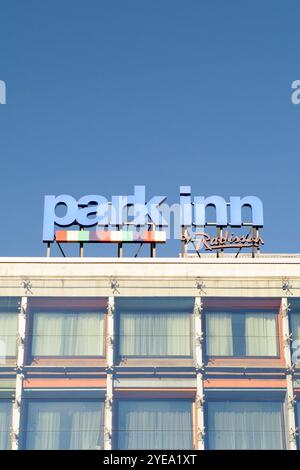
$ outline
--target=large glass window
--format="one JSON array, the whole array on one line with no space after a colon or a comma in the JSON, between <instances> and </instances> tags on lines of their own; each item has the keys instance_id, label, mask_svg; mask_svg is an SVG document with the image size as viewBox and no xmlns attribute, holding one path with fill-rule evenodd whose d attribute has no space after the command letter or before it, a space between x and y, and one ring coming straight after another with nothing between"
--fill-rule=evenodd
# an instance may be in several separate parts
<instances>
[{"instance_id":1,"label":"large glass window","mask_svg":"<svg viewBox=\"0 0 300 470\"><path fill-rule=\"evenodd\" d=\"M148 356L152 357L181 356L191 356L192 352L191 346L192 342L192 323L193 301L190 299L166 298L143 298L139 299L123 299L117 303L117 311L119 315L119 350L120 356Z\"/></svg>"},{"instance_id":2,"label":"large glass window","mask_svg":"<svg viewBox=\"0 0 300 470\"><path fill-rule=\"evenodd\" d=\"M18 315L19 307L18 298L10 298L4 297L0 299L0 365L6 363L8 358L16 358L16 341L17 329Z\"/></svg>"},{"instance_id":3,"label":"large glass window","mask_svg":"<svg viewBox=\"0 0 300 470\"><path fill-rule=\"evenodd\" d=\"M104 354L103 331L104 316L103 312L95 311L66 310L64 311L37 311L33 312L32 345L32 356L99 356Z\"/></svg>"},{"instance_id":4,"label":"large glass window","mask_svg":"<svg viewBox=\"0 0 300 470\"><path fill-rule=\"evenodd\" d=\"M12 420L12 402L8 400L4 399L0 399L0 450L5 450L9 449L10 445L10 435Z\"/></svg>"},{"instance_id":5,"label":"large glass window","mask_svg":"<svg viewBox=\"0 0 300 470\"><path fill-rule=\"evenodd\" d=\"M180 400L170 399L172 400L140 400L130 401L125 400L118 403L118 449L193 449L193 443L192 401Z\"/></svg>"},{"instance_id":6,"label":"large glass window","mask_svg":"<svg viewBox=\"0 0 300 470\"><path fill-rule=\"evenodd\" d=\"M206 352L207 356L236 356L240 357L247 356L278 356L277 312L247 311L238 312L220 311L212 311L206 313L205 318L206 340Z\"/></svg>"},{"instance_id":7,"label":"large glass window","mask_svg":"<svg viewBox=\"0 0 300 470\"><path fill-rule=\"evenodd\" d=\"M238 401L212 401L207 403L207 426L208 448L211 449L281 449L285 448L284 429L283 404L280 402Z\"/></svg>"},{"instance_id":8,"label":"large glass window","mask_svg":"<svg viewBox=\"0 0 300 470\"><path fill-rule=\"evenodd\" d=\"M59 449L96 449L103 448L103 403L100 402L83 400L77 401L30 401L27 405L27 413L26 434L25 438L26 444L26 449L46 449L50 450Z\"/></svg>"},{"instance_id":9,"label":"large glass window","mask_svg":"<svg viewBox=\"0 0 300 470\"><path fill-rule=\"evenodd\" d=\"M296 408L296 424L297 428L299 429L300 425L300 401L298 400L297 399ZM299 432L297 437L298 445L298 451L300 448L300 436Z\"/></svg>"}]
</instances>

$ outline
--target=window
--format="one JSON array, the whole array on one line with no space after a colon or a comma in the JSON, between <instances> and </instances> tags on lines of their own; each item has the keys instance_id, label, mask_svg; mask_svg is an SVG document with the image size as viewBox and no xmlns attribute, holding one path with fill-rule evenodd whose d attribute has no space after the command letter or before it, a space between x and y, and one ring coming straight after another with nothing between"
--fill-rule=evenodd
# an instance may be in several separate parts
<instances>
[{"instance_id":1,"label":"window","mask_svg":"<svg viewBox=\"0 0 300 470\"><path fill-rule=\"evenodd\" d=\"M26 441L25 449L46 449L50 450L59 449L96 449L103 448L103 403L90 400L72 401L68 400L58 401L46 401L29 401L27 406Z\"/></svg>"},{"instance_id":2,"label":"window","mask_svg":"<svg viewBox=\"0 0 300 470\"><path fill-rule=\"evenodd\" d=\"M208 449L284 449L285 445L284 432L284 427L283 404L280 402L239 401L212 401L207 403L207 425Z\"/></svg>"},{"instance_id":3,"label":"window","mask_svg":"<svg viewBox=\"0 0 300 470\"><path fill-rule=\"evenodd\" d=\"M252 356L269 356L273 357L278 355L277 312L247 311L239 312L235 311L231 312L223 311L212 311L206 313L205 317L206 339L206 352L207 356L235 356L239 357Z\"/></svg>"},{"instance_id":4,"label":"window","mask_svg":"<svg viewBox=\"0 0 300 470\"><path fill-rule=\"evenodd\" d=\"M117 311L119 314L119 350L120 356L139 356L158 357L175 356L190 357L192 353L191 345L192 335L192 322L193 302L191 299L165 298L144 298L140 299L123 299L117 303Z\"/></svg>"},{"instance_id":5,"label":"window","mask_svg":"<svg viewBox=\"0 0 300 470\"><path fill-rule=\"evenodd\" d=\"M300 405L299 396L296 405L296 425L298 428L299 430L300 422ZM299 432L297 437L298 445L298 451L300 448L300 436Z\"/></svg>"},{"instance_id":6,"label":"window","mask_svg":"<svg viewBox=\"0 0 300 470\"><path fill-rule=\"evenodd\" d=\"M18 313L19 307L18 298L10 298L4 297L0 299L0 364L7 364L7 359L16 357L16 337L17 331Z\"/></svg>"},{"instance_id":7,"label":"window","mask_svg":"<svg viewBox=\"0 0 300 470\"><path fill-rule=\"evenodd\" d=\"M120 401L118 404L118 449L193 449L192 401L173 399L171 400L150 400Z\"/></svg>"},{"instance_id":8,"label":"window","mask_svg":"<svg viewBox=\"0 0 300 470\"><path fill-rule=\"evenodd\" d=\"M291 344L292 348L292 359L295 364L299 367L299 357L300 335L300 308L299 301L298 299L291 302L292 309L291 310L290 319L292 336L292 340L293 340Z\"/></svg>"},{"instance_id":9,"label":"window","mask_svg":"<svg viewBox=\"0 0 300 470\"><path fill-rule=\"evenodd\" d=\"M11 401L4 399L0 399L0 450L5 450L9 449L10 445L10 433L12 421L12 405Z\"/></svg>"},{"instance_id":10,"label":"window","mask_svg":"<svg viewBox=\"0 0 300 470\"><path fill-rule=\"evenodd\" d=\"M95 311L66 310L64 311L35 311L33 314L33 321L32 356L100 356L104 354L103 331L104 316L103 312Z\"/></svg>"}]
</instances>

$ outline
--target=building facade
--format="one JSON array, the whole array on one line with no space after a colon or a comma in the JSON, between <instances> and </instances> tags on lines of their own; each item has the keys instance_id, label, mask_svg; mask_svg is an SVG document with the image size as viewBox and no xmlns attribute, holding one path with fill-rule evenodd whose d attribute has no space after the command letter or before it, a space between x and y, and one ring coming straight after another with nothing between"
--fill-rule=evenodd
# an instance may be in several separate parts
<instances>
[{"instance_id":1,"label":"building facade","mask_svg":"<svg viewBox=\"0 0 300 470\"><path fill-rule=\"evenodd\" d=\"M255 258L224 256L217 258L205 256L195 258L1 258L0 264L0 449L282 449L297 450L300 446L297 430L300 425L300 369L297 364L297 342L300 338L300 255L260 255Z\"/></svg>"}]
</instances>

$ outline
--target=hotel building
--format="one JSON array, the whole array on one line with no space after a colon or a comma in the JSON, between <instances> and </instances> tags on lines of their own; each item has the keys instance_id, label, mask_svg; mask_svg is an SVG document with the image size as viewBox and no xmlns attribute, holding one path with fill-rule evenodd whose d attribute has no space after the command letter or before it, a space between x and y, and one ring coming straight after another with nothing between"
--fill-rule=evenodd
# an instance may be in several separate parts
<instances>
[{"instance_id":1,"label":"hotel building","mask_svg":"<svg viewBox=\"0 0 300 470\"><path fill-rule=\"evenodd\" d=\"M273 255L259 254L255 258L240 253L238 257L232 255L177 258L0 258L0 449L298 449L300 444L296 429L300 426L300 368L297 364L297 342L300 338L300 255Z\"/></svg>"}]
</instances>

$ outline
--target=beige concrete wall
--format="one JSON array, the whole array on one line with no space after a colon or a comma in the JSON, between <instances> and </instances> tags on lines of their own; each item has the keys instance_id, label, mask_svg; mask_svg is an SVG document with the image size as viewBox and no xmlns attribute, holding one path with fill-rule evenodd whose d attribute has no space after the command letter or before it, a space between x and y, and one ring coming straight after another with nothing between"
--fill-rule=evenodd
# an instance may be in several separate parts
<instances>
[{"instance_id":1,"label":"beige concrete wall","mask_svg":"<svg viewBox=\"0 0 300 470\"><path fill-rule=\"evenodd\" d=\"M300 296L300 255L274 256L251 258L158 258L154 259L148 258L11 258L0 258L0 296L7 296L120 296L194 296L198 295L213 296L283 297L285 293L282 288L284 279L288 279L292 287L288 294L294 297Z\"/></svg>"}]
</instances>

